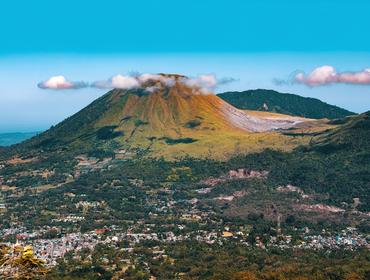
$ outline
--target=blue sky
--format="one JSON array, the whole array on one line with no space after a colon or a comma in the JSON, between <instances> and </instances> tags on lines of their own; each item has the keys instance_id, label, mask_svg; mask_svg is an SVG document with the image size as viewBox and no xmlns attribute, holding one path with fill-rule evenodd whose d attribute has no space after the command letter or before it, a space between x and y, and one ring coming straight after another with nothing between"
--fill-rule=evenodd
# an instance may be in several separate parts
<instances>
[{"instance_id":1,"label":"blue sky","mask_svg":"<svg viewBox=\"0 0 370 280\"><path fill-rule=\"evenodd\" d=\"M308 1L274 0L188 0L184 1L162 0L145 0L137 1L107 0L103 1L83 0L79 1L73 0L54 1L44 0L31 1L25 0L1 0L0 19L2 40L0 53L4 54L65 52L76 53L169 52L242 52L297 51L307 52L326 51L370 51L370 40L368 35L370 2L366 0L347 1L341 0L312 0Z\"/></svg>"},{"instance_id":2,"label":"blue sky","mask_svg":"<svg viewBox=\"0 0 370 280\"><path fill-rule=\"evenodd\" d=\"M89 88L63 91L43 90L37 87L38 83L54 75L62 75L71 80L82 81L104 80L118 73L125 74L131 71L146 72L175 72L191 75L211 73L219 77L232 77L239 80L216 90L242 90L252 88L272 88L280 91L315 97L357 112L370 110L370 84L336 82L343 76L336 75L335 82L312 87L308 85L309 77L302 83L285 83L277 85L273 79L289 80L292 72L299 70L308 73L321 65L331 65L337 72L360 71L370 68L370 22L367 17L370 10L370 1L361 0L353 1L332 0L310 1L264 0L254 1L230 0L216 1L202 0L172 1L167 0L117 1L110 0L100 1L20 1L10 0L0 2L0 126L0 131L24 131L45 129L77 111L105 92L101 89Z\"/></svg>"}]
</instances>

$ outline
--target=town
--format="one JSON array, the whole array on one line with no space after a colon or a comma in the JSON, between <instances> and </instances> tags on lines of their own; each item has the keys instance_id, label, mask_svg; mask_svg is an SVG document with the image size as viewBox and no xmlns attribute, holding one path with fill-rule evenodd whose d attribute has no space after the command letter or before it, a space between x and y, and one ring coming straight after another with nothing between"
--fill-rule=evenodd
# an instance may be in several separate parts
<instances>
[{"instance_id":1,"label":"town","mask_svg":"<svg viewBox=\"0 0 370 280\"><path fill-rule=\"evenodd\" d=\"M111 252L120 252L112 264L109 256L101 255L99 261L107 267L119 265L127 269L137 267L138 261L149 257L154 260L171 260L173 255L172 248L189 242L222 248L237 246L251 251L260 250L267 252L273 250L286 251L319 252L344 251L353 252L370 249L370 236L361 222L353 226L351 222L355 216L359 221L369 221L370 214L358 209L361 201L355 198L353 204L337 206L325 204L317 193L309 192L291 184L268 186L269 170L241 168L223 170L216 175L194 178L197 166L170 164L157 179L149 171L149 176L137 173L136 167L126 156L131 154L124 151L118 151L119 157L99 158L83 155L75 157L72 162L56 163L51 162L49 167L39 167L38 159L13 159L2 163L0 210L0 243L11 248L31 246L36 257L44 261L47 269L53 269L69 256L77 260L84 258L91 260L101 247ZM235 206L242 202L252 207L235 210ZM151 270L146 261L139 264L146 272ZM130 174L121 173L121 169ZM300 216L292 215L296 211ZM337 224L340 218L343 224Z\"/></svg>"}]
</instances>

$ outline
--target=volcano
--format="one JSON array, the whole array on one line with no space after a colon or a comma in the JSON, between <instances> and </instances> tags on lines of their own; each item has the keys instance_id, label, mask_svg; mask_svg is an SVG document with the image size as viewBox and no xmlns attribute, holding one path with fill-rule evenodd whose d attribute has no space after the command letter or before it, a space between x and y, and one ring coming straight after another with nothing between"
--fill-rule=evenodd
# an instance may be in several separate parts
<instances>
[{"instance_id":1,"label":"volcano","mask_svg":"<svg viewBox=\"0 0 370 280\"><path fill-rule=\"evenodd\" d=\"M296 140L280 134L277 130L290 128L300 123L310 121L307 119L282 115L265 115L237 109L217 96L206 91L202 87L189 83L189 79L183 75L165 74L159 74L147 79L137 88L125 89L113 89L79 112L42 134L28 141L27 145L41 147L45 149L75 149L81 151L92 149L138 149L147 151L151 155L168 157L185 156L201 156L222 157L229 153L254 151L269 147L282 147L287 148L295 145Z\"/></svg>"}]
</instances>

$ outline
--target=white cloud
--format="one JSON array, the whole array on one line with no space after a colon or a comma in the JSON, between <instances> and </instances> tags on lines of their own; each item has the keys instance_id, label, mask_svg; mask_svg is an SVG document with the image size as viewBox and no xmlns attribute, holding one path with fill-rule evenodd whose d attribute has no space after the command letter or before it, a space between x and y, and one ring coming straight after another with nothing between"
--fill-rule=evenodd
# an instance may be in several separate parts
<instances>
[{"instance_id":1,"label":"white cloud","mask_svg":"<svg viewBox=\"0 0 370 280\"><path fill-rule=\"evenodd\" d=\"M146 87L145 84L150 81L158 81L163 83L168 86L172 85L174 81L172 78L168 78L158 74L151 74L145 73L147 74L139 74L134 76L128 75L123 75L119 74L114 76L110 79L106 81L99 81L92 83L92 87L103 88L110 88L129 89L142 87Z\"/></svg>"},{"instance_id":2,"label":"white cloud","mask_svg":"<svg viewBox=\"0 0 370 280\"><path fill-rule=\"evenodd\" d=\"M118 74L106 81L99 81L92 83L91 87L102 88L110 88L129 89L139 87L140 85L138 81L135 77L120 75L122 74Z\"/></svg>"},{"instance_id":3,"label":"white cloud","mask_svg":"<svg viewBox=\"0 0 370 280\"><path fill-rule=\"evenodd\" d=\"M332 84L339 83L349 84L353 84L370 85L370 69L366 69L361 71L355 72L337 72L333 66L326 65L314 69L312 72L307 75L303 72L298 72L294 77L293 82L300 83L304 84L311 87L316 86Z\"/></svg>"},{"instance_id":4,"label":"white cloud","mask_svg":"<svg viewBox=\"0 0 370 280\"><path fill-rule=\"evenodd\" d=\"M160 90L161 88L158 86L148 86L150 87L146 87L145 90L146 91L152 93L153 93Z\"/></svg>"},{"instance_id":5,"label":"white cloud","mask_svg":"<svg viewBox=\"0 0 370 280\"><path fill-rule=\"evenodd\" d=\"M89 86L97 88L106 89L115 88L122 89L143 88L149 92L156 92L161 86L165 86L169 87L173 86L176 82L180 82L194 89L194 92L205 93L207 94L214 91L217 86L236 81L231 78L226 78L218 80L214 75L205 74L194 77L189 77L178 75L155 74L143 73L144 74L124 75L119 74L114 76L107 80L97 81L93 82ZM54 76L45 81L38 84L39 88L62 89L69 89L86 87L88 84L84 82L73 82L69 81L63 76Z\"/></svg>"},{"instance_id":6,"label":"white cloud","mask_svg":"<svg viewBox=\"0 0 370 280\"><path fill-rule=\"evenodd\" d=\"M114 76L113 76L111 80L112 82L112 87L117 88L128 89L138 87L140 85L136 78L128 76L118 75Z\"/></svg>"},{"instance_id":7,"label":"white cloud","mask_svg":"<svg viewBox=\"0 0 370 280\"><path fill-rule=\"evenodd\" d=\"M199 83L202 87L204 87L212 89L216 87L218 83L218 82L217 78L213 75L199 75L197 79Z\"/></svg>"},{"instance_id":8,"label":"white cloud","mask_svg":"<svg viewBox=\"0 0 370 280\"><path fill-rule=\"evenodd\" d=\"M56 76L53 76L48 79L45 81L38 83L38 87L42 89L52 89L56 90L67 89L76 89L85 87L88 85L84 82L80 81L79 82L71 81L67 80L64 76L60 75Z\"/></svg>"},{"instance_id":9,"label":"white cloud","mask_svg":"<svg viewBox=\"0 0 370 280\"><path fill-rule=\"evenodd\" d=\"M208 74L205 74L190 78L184 77L183 82L188 86L199 90L203 93L208 94L214 91L217 87L217 86L226 84L235 81L235 79L231 78L227 78L217 79L216 75Z\"/></svg>"},{"instance_id":10,"label":"white cloud","mask_svg":"<svg viewBox=\"0 0 370 280\"><path fill-rule=\"evenodd\" d=\"M175 77L162 75L160 74L155 74L145 73L140 75L136 78L141 82L139 83L144 84L150 81L158 81L166 85L167 86L172 86L175 82Z\"/></svg>"}]
</instances>

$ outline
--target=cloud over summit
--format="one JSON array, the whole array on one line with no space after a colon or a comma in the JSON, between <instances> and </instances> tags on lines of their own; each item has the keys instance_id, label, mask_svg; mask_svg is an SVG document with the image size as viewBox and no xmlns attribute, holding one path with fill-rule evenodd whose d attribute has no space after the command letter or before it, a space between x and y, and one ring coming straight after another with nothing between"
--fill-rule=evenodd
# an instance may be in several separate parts
<instances>
[{"instance_id":1,"label":"cloud over summit","mask_svg":"<svg viewBox=\"0 0 370 280\"><path fill-rule=\"evenodd\" d=\"M149 92L155 92L159 85L153 85L153 82L161 84L165 86L172 86L177 82L181 82L188 86L198 90L204 93L209 93L215 90L218 85L223 85L235 81L235 79L229 78L217 79L215 75L206 74L193 77L189 77L178 75L155 74L143 73L144 74L126 75L117 74L107 80L95 81L91 83L83 82L72 82L68 80L63 76L51 76L49 79L38 84L39 88L46 89L76 89L86 87L88 86L101 89L110 89L114 88L123 89L144 88Z\"/></svg>"},{"instance_id":2,"label":"cloud over summit","mask_svg":"<svg viewBox=\"0 0 370 280\"><path fill-rule=\"evenodd\" d=\"M118 74L105 81L97 81L92 83L90 87L103 88L107 88L107 89L111 88L115 88L126 89L135 88L140 86L139 82L135 77L120 75L122 74Z\"/></svg>"}]
</instances>

